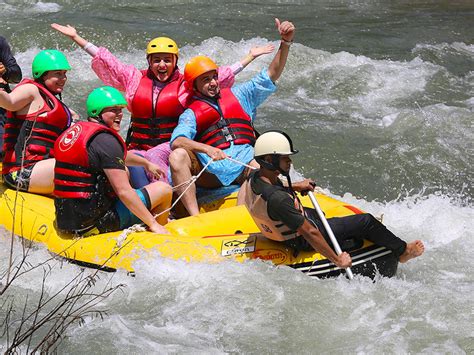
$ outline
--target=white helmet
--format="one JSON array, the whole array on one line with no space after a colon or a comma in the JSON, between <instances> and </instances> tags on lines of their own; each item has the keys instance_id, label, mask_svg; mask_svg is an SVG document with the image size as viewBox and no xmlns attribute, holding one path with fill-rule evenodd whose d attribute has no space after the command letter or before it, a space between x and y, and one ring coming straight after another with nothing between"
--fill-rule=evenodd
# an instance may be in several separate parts
<instances>
[{"instance_id":1,"label":"white helmet","mask_svg":"<svg viewBox=\"0 0 474 355\"><path fill-rule=\"evenodd\" d=\"M254 150L254 157L261 157L267 155L291 155L297 153L298 151L293 149L293 145L291 140L289 136L285 133L280 131L275 130L271 130L264 133L260 135L257 139L255 143Z\"/></svg>"},{"instance_id":2,"label":"white helmet","mask_svg":"<svg viewBox=\"0 0 474 355\"><path fill-rule=\"evenodd\" d=\"M286 133L276 130L271 130L260 135L255 142L254 153L255 160L259 163L260 166L273 171L278 170L283 174L287 174L279 167L280 156L285 155L292 155L297 153L298 151L293 149L293 145L291 139ZM271 155L271 163L262 158L267 155Z\"/></svg>"}]
</instances>

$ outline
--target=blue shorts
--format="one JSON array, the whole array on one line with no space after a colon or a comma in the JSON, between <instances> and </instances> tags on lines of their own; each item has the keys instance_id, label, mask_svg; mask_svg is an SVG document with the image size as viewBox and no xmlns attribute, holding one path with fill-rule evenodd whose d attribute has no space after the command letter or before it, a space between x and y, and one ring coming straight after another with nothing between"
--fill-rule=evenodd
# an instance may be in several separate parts
<instances>
[{"instance_id":1,"label":"blue shorts","mask_svg":"<svg viewBox=\"0 0 474 355\"><path fill-rule=\"evenodd\" d=\"M120 224L120 229L128 228L133 225L139 223L143 222L129 210L119 198L114 207L117 214L119 218ZM148 193L145 188L135 190L137 194L141 200L149 211L151 208L151 201Z\"/></svg>"}]
</instances>

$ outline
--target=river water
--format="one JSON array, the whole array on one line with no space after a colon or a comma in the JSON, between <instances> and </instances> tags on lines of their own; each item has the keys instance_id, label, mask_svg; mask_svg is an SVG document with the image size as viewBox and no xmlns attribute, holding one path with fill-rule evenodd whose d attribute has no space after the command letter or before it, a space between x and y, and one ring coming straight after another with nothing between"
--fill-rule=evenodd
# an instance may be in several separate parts
<instances>
[{"instance_id":1,"label":"river water","mask_svg":"<svg viewBox=\"0 0 474 355\"><path fill-rule=\"evenodd\" d=\"M65 102L85 118L85 98L91 89L101 84L90 68L90 57L48 26L53 22L75 25L84 37L97 45L106 46L125 62L145 68L144 48L149 39L161 35L173 37L181 47L180 65L195 54L208 54L220 64L230 64L245 55L251 46L277 41L273 17L292 20L298 29L284 73L278 83L279 90L260 107L255 124L259 131L276 128L288 131L300 153L293 159L298 172L315 179L327 192L376 215L384 214L384 224L405 240L423 239L427 248L424 256L401 266L395 279L380 279L374 283L362 277L351 282L343 278L327 280L310 279L293 270L258 261L240 264L230 261L217 265L188 263L160 258L137 264L134 279L124 273L102 274L96 286L124 284L123 290L102 301L98 308L109 311L105 318L86 317L85 324L70 327L58 349L62 353L324 353L469 353L474 353L473 264L471 254L474 244L472 228L473 210L474 24L474 4L470 1L345 1L341 0L301 1L109 1L100 4L92 1L63 1L49 2L0 0L0 34L8 38L23 72L29 74L33 56L44 47L65 50L73 68L63 97ZM38 300L42 273L38 270L19 278L11 292L17 300ZM67 264L54 268L46 283L49 294L57 290L81 269ZM271 61L271 56L258 58L237 77L237 83L248 79ZM1 260L7 260L9 245L8 233L0 226ZM48 255L44 248L36 246L31 255L33 261L44 260Z\"/></svg>"}]
</instances>

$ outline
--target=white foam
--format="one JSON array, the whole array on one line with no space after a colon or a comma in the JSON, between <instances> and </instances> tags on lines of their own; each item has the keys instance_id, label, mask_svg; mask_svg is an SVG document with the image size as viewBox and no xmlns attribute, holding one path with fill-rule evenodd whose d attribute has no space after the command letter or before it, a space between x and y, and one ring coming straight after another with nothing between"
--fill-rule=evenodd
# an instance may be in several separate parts
<instances>
[{"instance_id":1,"label":"white foam","mask_svg":"<svg viewBox=\"0 0 474 355\"><path fill-rule=\"evenodd\" d=\"M456 309L466 309L473 291L472 280L473 266L469 251L474 247L474 237L470 227L473 217L473 209L445 196L429 195L406 196L386 203L368 201L346 193L342 199L376 215L384 214L384 222L396 234L407 240L422 239L427 247L424 256L399 266L398 277L390 279L378 278L376 284L360 276L351 282L345 279L315 280L287 267L275 267L271 263L255 260L241 264L231 260L220 263L188 263L182 260L165 259L157 255L150 259L141 259L135 263L136 276L132 278L121 272L113 274L113 283L125 283L125 288L102 302L101 307L109 309L109 315L102 322L88 317L85 327L72 326L63 346L65 350L74 349L80 344L83 351L96 350L103 347L121 352L134 352L139 344L142 351L179 352L249 352L262 349L263 338L267 349L276 346L284 352L291 352L292 345L279 340L282 332L290 332L292 339L306 349L311 347L309 341L318 343L318 348L339 351L355 349L359 352L374 353L383 348L401 352L411 350L436 349L419 343L419 334L437 334L439 348L453 351L460 350L455 344L443 342L456 326L456 339L469 339L469 314L457 314ZM41 271L26 275L16 282L18 295L29 293L33 300L40 285ZM76 266L65 264L62 269L55 269L47 284L51 292L57 289L79 270ZM1 259L5 261L8 249L8 237L3 230L0 241ZM34 262L48 256L41 245L31 254ZM335 346L341 337L355 339L345 345ZM96 342L91 338L90 333L100 334L101 342ZM110 275L104 273L98 285L104 285ZM377 337L377 344L370 342ZM304 313L306 317L294 317ZM436 339L430 336L430 344Z\"/></svg>"},{"instance_id":2,"label":"white foam","mask_svg":"<svg viewBox=\"0 0 474 355\"><path fill-rule=\"evenodd\" d=\"M330 116L345 116L353 120L385 126L392 125L404 107L399 105L402 101L413 105L413 97L426 91L426 85L443 67L415 58L409 61L378 60L345 52L333 53L307 47L296 43L293 47L284 72L279 80L279 88L286 88L267 101L280 110L293 113L312 112ZM180 63L196 55L205 54L215 59L219 65L230 64L245 56L251 46L270 43L266 39L256 38L235 43L218 37L212 37L195 46L185 45L181 50ZM273 53L258 58L236 78L237 83L248 79L271 61Z\"/></svg>"},{"instance_id":3,"label":"white foam","mask_svg":"<svg viewBox=\"0 0 474 355\"><path fill-rule=\"evenodd\" d=\"M376 216L384 215L383 223L397 235L406 240L410 240L420 239L424 240L429 247L436 248L442 247L460 239L470 243L474 240L474 233L470 227L470 223L474 218L474 209L470 206L466 206L461 203L446 196L438 195L433 195L423 196L422 194L403 197L399 200L393 201L387 203L373 202L369 202L355 197L347 192L342 198L343 200L360 207L363 210L371 213Z\"/></svg>"},{"instance_id":4,"label":"white foam","mask_svg":"<svg viewBox=\"0 0 474 355\"><path fill-rule=\"evenodd\" d=\"M286 68L279 82L279 88L286 88L280 96L280 91L268 101L283 111L294 112L313 112L331 116L345 116L349 119L386 126L391 126L405 108L414 104L413 98L427 91L426 85L436 73L443 71L443 67L416 58L410 61L375 60L364 56L357 56L347 52L331 53L295 44L292 49ZM196 55L205 54L216 60L219 65L231 65L246 55L251 46L269 44L268 40L256 37L250 40L234 42L218 37L213 37L197 45L184 45L180 50L180 65L182 70L187 60ZM100 84L90 68L90 58L80 48L68 53L73 69L69 74L71 81L76 81L75 86L79 88ZM125 63L133 64L141 69L147 65L142 47L124 52L112 52ZM258 57L236 79L237 83L246 80L268 65L274 54ZM20 63L29 74L32 59L37 48L33 48L24 53L28 57ZM465 46L469 49L473 46Z\"/></svg>"},{"instance_id":5,"label":"white foam","mask_svg":"<svg viewBox=\"0 0 474 355\"><path fill-rule=\"evenodd\" d=\"M11 1L12 4L8 3L9 2L0 1L0 7L2 11L0 11L0 17L7 17L13 15L19 16L21 17L25 15L31 14L50 13L55 13L59 12L64 8L59 4L54 2L50 2L34 1L28 0L30 1Z\"/></svg>"},{"instance_id":6,"label":"white foam","mask_svg":"<svg viewBox=\"0 0 474 355\"><path fill-rule=\"evenodd\" d=\"M474 45L472 44L469 45L465 43L461 42L455 42L451 43L429 44L417 44L412 52L416 54L421 51L427 49L433 51L442 53L452 51L457 52L460 54L466 54L470 56L474 55Z\"/></svg>"},{"instance_id":7,"label":"white foam","mask_svg":"<svg viewBox=\"0 0 474 355\"><path fill-rule=\"evenodd\" d=\"M465 102L465 103L471 110L471 112L474 108L474 97L472 97L468 99Z\"/></svg>"},{"instance_id":8,"label":"white foam","mask_svg":"<svg viewBox=\"0 0 474 355\"><path fill-rule=\"evenodd\" d=\"M398 112L395 113L387 115L382 118L381 123L384 127L387 127L393 124L398 117L400 113Z\"/></svg>"},{"instance_id":9,"label":"white foam","mask_svg":"<svg viewBox=\"0 0 474 355\"><path fill-rule=\"evenodd\" d=\"M36 3L35 3L33 7L30 10L31 12L36 13L54 13L58 12L62 10L62 6L56 3L52 2L44 2L40 1Z\"/></svg>"}]
</instances>

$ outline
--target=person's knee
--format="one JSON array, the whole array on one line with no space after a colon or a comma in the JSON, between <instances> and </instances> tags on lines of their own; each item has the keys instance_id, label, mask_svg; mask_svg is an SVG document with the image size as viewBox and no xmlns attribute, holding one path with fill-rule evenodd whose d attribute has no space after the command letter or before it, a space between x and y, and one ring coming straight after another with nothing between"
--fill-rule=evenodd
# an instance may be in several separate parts
<instances>
[{"instance_id":1,"label":"person's knee","mask_svg":"<svg viewBox=\"0 0 474 355\"><path fill-rule=\"evenodd\" d=\"M177 149L172 151L169 157L170 168L174 171L182 169L183 165L189 168L190 166L191 161L188 153L185 149L181 148L177 148Z\"/></svg>"},{"instance_id":2,"label":"person's knee","mask_svg":"<svg viewBox=\"0 0 474 355\"><path fill-rule=\"evenodd\" d=\"M171 203L172 197L172 189L170 185L162 182L155 182L148 185L146 189L150 197L151 203L153 208L163 203L167 205Z\"/></svg>"},{"instance_id":3,"label":"person's knee","mask_svg":"<svg viewBox=\"0 0 474 355\"><path fill-rule=\"evenodd\" d=\"M163 182L156 182L158 188L165 198L171 200L173 191L171 185L168 184Z\"/></svg>"},{"instance_id":4,"label":"person's knee","mask_svg":"<svg viewBox=\"0 0 474 355\"><path fill-rule=\"evenodd\" d=\"M359 215L360 217L360 223L363 224L364 228L368 228L376 226L379 222L378 221L373 215L368 213L366 213Z\"/></svg>"},{"instance_id":5,"label":"person's knee","mask_svg":"<svg viewBox=\"0 0 474 355\"><path fill-rule=\"evenodd\" d=\"M161 194L162 195L167 195L172 193L172 188L169 184L159 181L152 183L147 186L147 190L149 189L155 192L157 192Z\"/></svg>"}]
</instances>

